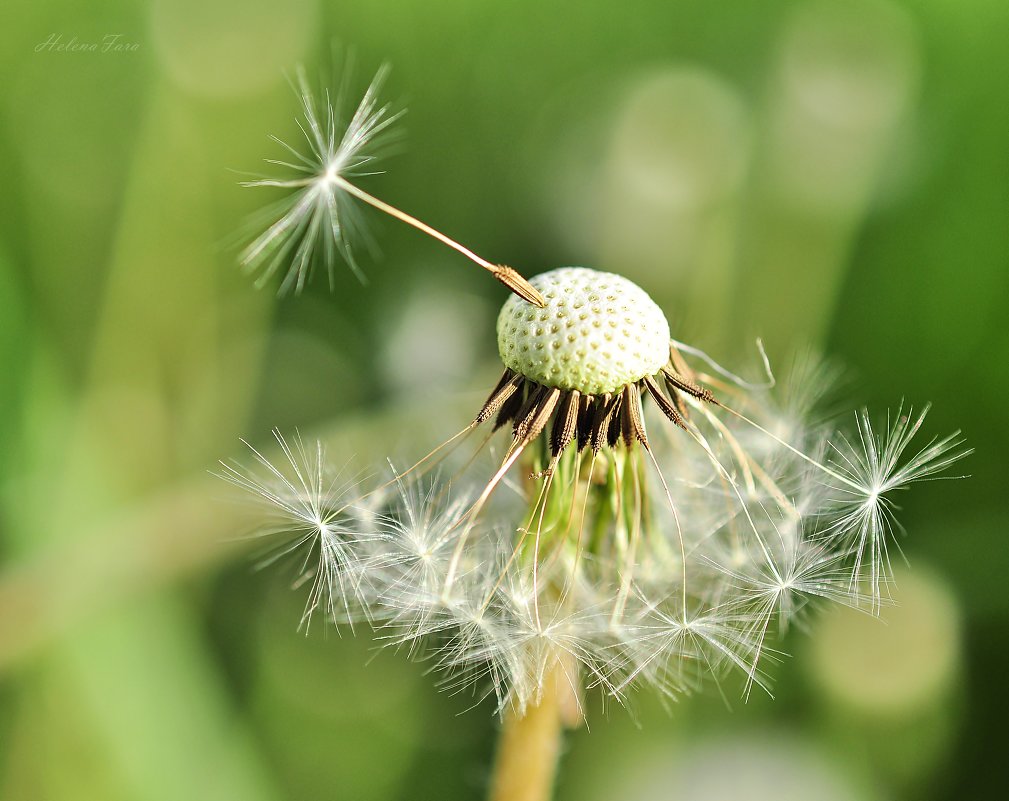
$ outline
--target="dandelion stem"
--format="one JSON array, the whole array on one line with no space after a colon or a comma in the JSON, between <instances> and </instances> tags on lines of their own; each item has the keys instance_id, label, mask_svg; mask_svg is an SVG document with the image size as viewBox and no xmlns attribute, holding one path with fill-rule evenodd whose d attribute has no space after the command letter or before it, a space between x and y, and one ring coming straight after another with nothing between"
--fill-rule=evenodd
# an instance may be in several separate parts
<instances>
[{"instance_id":1,"label":"dandelion stem","mask_svg":"<svg viewBox=\"0 0 1009 801\"><path fill-rule=\"evenodd\" d=\"M558 661L546 678L537 703L527 705L522 713L510 709L506 714L500 737L488 801L548 801L552 798L554 781L565 722L570 718L571 702L576 704L569 678Z\"/></svg>"},{"instance_id":2,"label":"dandelion stem","mask_svg":"<svg viewBox=\"0 0 1009 801\"><path fill-rule=\"evenodd\" d=\"M367 193L337 174L332 174L329 179L349 194L385 213L413 227L447 245L490 272L514 293L531 303L541 308L545 307L545 302L542 296L528 281L512 268L491 263L449 237L416 218Z\"/></svg>"}]
</instances>

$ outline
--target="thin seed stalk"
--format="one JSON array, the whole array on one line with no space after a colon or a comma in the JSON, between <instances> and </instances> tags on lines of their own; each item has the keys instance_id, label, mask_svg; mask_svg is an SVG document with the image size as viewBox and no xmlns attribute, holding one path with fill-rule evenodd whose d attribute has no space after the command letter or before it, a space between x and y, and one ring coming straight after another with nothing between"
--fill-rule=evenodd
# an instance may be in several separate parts
<instances>
[{"instance_id":1,"label":"thin seed stalk","mask_svg":"<svg viewBox=\"0 0 1009 801\"><path fill-rule=\"evenodd\" d=\"M490 272L496 279L521 298L540 308L544 308L546 304L541 294L517 271L509 266L493 264L449 237L413 216L404 212L364 191L338 174L328 175L329 180L354 197L436 239Z\"/></svg>"}]
</instances>

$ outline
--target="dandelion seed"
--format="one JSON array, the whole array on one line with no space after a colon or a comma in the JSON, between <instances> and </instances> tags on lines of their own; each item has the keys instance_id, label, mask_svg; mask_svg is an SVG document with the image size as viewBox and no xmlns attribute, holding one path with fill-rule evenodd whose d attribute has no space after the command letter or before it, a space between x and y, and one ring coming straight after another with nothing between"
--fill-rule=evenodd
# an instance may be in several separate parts
<instances>
[{"instance_id":1,"label":"dandelion seed","mask_svg":"<svg viewBox=\"0 0 1009 801\"><path fill-rule=\"evenodd\" d=\"M332 289L337 256L341 257L361 281L365 278L353 252L358 241L373 242L357 204L364 203L411 226L454 249L490 273L513 292L530 302L542 307L542 298L517 271L508 266L493 264L437 230L357 187L356 179L376 174L376 166L398 133L394 126L404 113L378 100L389 69L381 68L349 119L342 119L337 110L341 105L339 97L335 105L327 88L318 97L311 87L302 68L297 70L296 85L302 111L298 124L305 141L298 145L288 144L276 137L271 137L285 152L284 159L267 159L269 164L289 170L288 177L262 177L242 183L247 187L274 187L293 191L288 197L263 212L267 227L244 248L239 259L246 271L258 273L257 285L266 284L278 271L287 270L279 292L302 291L317 260L324 262Z\"/></svg>"},{"instance_id":2,"label":"dandelion seed","mask_svg":"<svg viewBox=\"0 0 1009 801\"><path fill-rule=\"evenodd\" d=\"M892 573L888 548L900 526L896 518L897 506L892 496L916 483L932 479L968 453L958 431L942 438L933 438L905 461L901 459L921 427L929 410L928 405L916 415L910 407L905 414L902 404L883 433L875 433L867 411L856 414L857 442L842 433L832 445L831 465L838 473L828 476L828 481L836 493L834 500L839 514L830 524L831 532L850 544L856 557L851 581L868 580L874 603L881 601L881 587Z\"/></svg>"},{"instance_id":3,"label":"dandelion seed","mask_svg":"<svg viewBox=\"0 0 1009 801\"><path fill-rule=\"evenodd\" d=\"M327 464L324 446L318 442L310 450L299 436L291 444L276 430L274 436L284 459L280 466L275 466L258 450L246 443L254 458L254 468L221 462L221 477L253 496L269 513L258 533L270 539L271 553L261 561L261 566L271 565L287 557L293 557L297 565L296 588L310 583L309 595L300 625L307 631L313 615L318 612L336 620L339 610L346 612L358 606L355 602L358 596L361 573L355 548L354 521L350 512L357 483L345 480ZM350 622L350 616L345 614L340 617Z\"/></svg>"}]
</instances>

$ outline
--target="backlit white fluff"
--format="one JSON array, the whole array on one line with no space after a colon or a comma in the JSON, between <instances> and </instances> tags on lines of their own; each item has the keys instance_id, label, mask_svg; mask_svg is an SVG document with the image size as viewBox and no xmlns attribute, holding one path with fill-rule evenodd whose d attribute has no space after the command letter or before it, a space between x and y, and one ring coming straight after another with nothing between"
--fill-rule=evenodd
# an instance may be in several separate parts
<instances>
[{"instance_id":1,"label":"backlit white fluff","mask_svg":"<svg viewBox=\"0 0 1009 801\"><path fill-rule=\"evenodd\" d=\"M932 441L902 462L925 416L899 412L879 433L860 412L855 436L823 426L803 428L795 404L780 412L771 391L738 392L738 409L732 415L694 403L687 433L671 427L651 408L647 414L654 465L637 449L574 454L550 476L515 475L516 482L472 516L473 505L500 462L479 457L454 475L447 460L437 473L415 469L365 493L337 493L320 449L292 448L280 437L282 461L272 464L255 451L250 469L228 468L225 476L271 506L275 519L268 527L282 551L303 550L305 579L311 586L305 616L318 612L339 623L369 620L380 643L404 649L442 670L446 687L494 694L500 706L535 703L553 664L563 665L573 688L596 687L620 701L636 685L651 686L673 698L729 671L740 672L745 684L768 688L768 667L779 657L773 645L779 633L814 603L843 603L876 612L889 575L886 549L893 529L893 493L941 471L962 455L956 435ZM642 481L638 492L625 486L626 498L640 498L642 509L598 510L579 520L586 486L599 481ZM528 514L545 492L571 495L573 519L540 523ZM538 532L522 522L537 522L541 550L529 557Z\"/></svg>"}]
</instances>

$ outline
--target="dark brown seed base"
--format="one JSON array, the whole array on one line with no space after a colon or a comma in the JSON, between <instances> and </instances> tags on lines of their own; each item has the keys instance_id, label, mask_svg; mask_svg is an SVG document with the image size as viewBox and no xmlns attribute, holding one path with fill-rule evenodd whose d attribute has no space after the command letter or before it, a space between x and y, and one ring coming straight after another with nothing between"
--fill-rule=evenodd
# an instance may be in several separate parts
<instances>
[{"instance_id":1,"label":"dark brown seed base","mask_svg":"<svg viewBox=\"0 0 1009 801\"><path fill-rule=\"evenodd\" d=\"M624 386L620 392L593 395L541 385L509 369L505 371L474 421L476 426L496 416L494 431L511 423L513 430L513 449L523 449L541 434L553 417L549 440L551 456L555 460L574 442L580 451L588 447L596 454L605 446L615 448L621 441L629 448L636 442L649 449L642 413L643 398L650 397L669 420L680 427L687 429L688 409L684 395L709 403L719 405L711 392L667 366L655 377L647 376L638 382ZM665 392L656 379L662 377Z\"/></svg>"}]
</instances>

